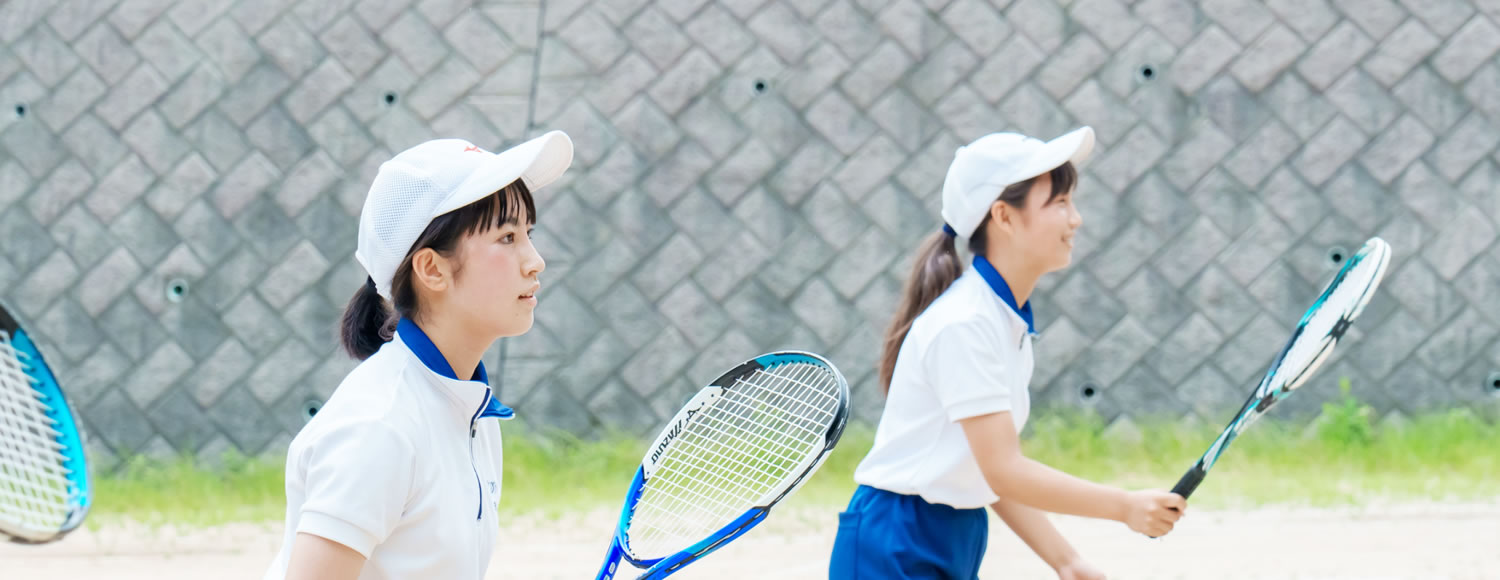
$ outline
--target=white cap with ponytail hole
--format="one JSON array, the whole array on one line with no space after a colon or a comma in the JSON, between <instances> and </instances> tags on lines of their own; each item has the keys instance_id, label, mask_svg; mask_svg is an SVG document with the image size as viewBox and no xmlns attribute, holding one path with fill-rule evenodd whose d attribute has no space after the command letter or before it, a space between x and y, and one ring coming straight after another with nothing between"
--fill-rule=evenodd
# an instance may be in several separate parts
<instances>
[{"instance_id":1,"label":"white cap with ponytail hole","mask_svg":"<svg viewBox=\"0 0 1500 580\"><path fill-rule=\"evenodd\" d=\"M971 237L1005 187L1039 176L1070 162L1077 168L1088 158L1094 148L1095 138L1092 128L1085 126L1049 141L1044 141L1016 133L992 133L958 149L946 176L942 194L942 218L958 237Z\"/></svg>"}]
</instances>

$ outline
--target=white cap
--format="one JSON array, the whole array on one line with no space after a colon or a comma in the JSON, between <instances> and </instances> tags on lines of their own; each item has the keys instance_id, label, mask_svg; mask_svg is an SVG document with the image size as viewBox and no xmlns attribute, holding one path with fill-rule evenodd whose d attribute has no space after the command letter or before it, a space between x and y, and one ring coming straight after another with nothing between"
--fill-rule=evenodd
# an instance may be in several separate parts
<instances>
[{"instance_id":1,"label":"white cap","mask_svg":"<svg viewBox=\"0 0 1500 580\"><path fill-rule=\"evenodd\" d=\"M520 179L532 192L558 179L571 164L573 153L572 141L562 131L553 131L497 154L491 153L461 139L431 140L407 149L381 165L368 193L360 218L356 258L375 282L379 294L389 300L395 271L432 219L480 200Z\"/></svg>"},{"instance_id":2,"label":"white cap","mask_svg":"<svg viewBox=\"0 0 1500 580\"><path fill-rule=\"evenodd\" d=\"M942 217L958 236L969 238L981 223L1005 187L1042 175L1068 162L1077 167L1085 161L1093 150L1095 139L1093 130L1086 126L1047 142L1015 133L992 133L958 149L946 176L942 194Z\"/></svg>"}]
</instances>

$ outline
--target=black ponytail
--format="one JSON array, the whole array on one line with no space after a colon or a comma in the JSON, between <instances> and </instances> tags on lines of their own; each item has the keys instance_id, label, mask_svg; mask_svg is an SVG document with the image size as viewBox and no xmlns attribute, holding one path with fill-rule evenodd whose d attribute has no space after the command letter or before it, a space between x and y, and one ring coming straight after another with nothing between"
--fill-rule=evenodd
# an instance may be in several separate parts
<instances>
[{"instance_id":1,"label":"black ponytail","mask_svg":"<svg viewBox=\"0 0 1500 580\"><path fill-rule=\"evenodd\" d=\"M392 339L397 318L380 295L372 278L367 278L367 282L351 298L341 321L341 340L344 348L354 359L363 360L374 354L381 346Z\"/></svg>"},{"instance_id":2,"label":"black ponytail","mask_svg":"<svg viewBox=\"0 0 1500 580\"><path fill-rule=\"evenodd\" d=\"M886 333L879 365L879 378L882 391L888 391L899 351L916 317L961 276L963 268L955 247L955 238L944 232L934 232L924 241L919 251L896 311L896 315Z\"/></svg>"}]
</instances>

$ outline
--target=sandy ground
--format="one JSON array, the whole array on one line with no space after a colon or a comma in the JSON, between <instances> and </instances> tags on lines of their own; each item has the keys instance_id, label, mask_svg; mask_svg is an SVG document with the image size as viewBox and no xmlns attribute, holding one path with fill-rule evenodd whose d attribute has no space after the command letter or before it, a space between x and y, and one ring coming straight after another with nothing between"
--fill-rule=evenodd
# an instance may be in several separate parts
<instances>
[{"instance_id":1,"label":"sandy ground","mask_svg":"<svg viewBox=\"0 0 1500 580\"><path fill-rule=\"evenodd\" d=\"M1454 504L1402 504L1340 509L1270 508L1251 511L1193 511L1168 538L1153 541L1130 533L1120 524L1057 516L1058 525L1084 555L1113 579L1455 579L1500 579L1500 497L1489 502ZM184 531L120 525L75 533L59 543L42 547L0 544L0 579L100 578L154 580L259 578L278 546L280 525L239 525ZM721 580L749 578L824 578L835 526L834 512L782 511L744 537L673 577ZM601 511L546 520L516 521L506 527L488 578L593 579L615 514ZM986 578L1056 578L1002 525L995 523L982 575Z\"/></svg>"}]
</instances>

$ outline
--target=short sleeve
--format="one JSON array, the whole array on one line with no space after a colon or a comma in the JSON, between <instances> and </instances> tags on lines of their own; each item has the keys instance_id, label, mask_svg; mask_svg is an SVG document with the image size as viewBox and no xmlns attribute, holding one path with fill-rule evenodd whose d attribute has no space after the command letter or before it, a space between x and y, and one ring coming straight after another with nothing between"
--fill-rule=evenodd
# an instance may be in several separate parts
<instances>
[{"instance_id":1,"label":"short sleeve","mask_svg":"<svg viewBox=\"0 0 1500 580\"><path fill-rule=\"evenodd\" d=\"M412 487L414 448L409 442L388 426L378 423L355 423L334 428L306 449L305 498L296 532L315 535L345 545L369 559L374 548L385 540L399 523Z\"/></svg>"},{"instance_id":2,"label":"short sleeve","mask_svg":"<svg viewBox=\"0 0 1500 580\"><path fill-rule=\"evenodd\" d=\"M1011 389L1027 387L1014 384L1014 369L1007 369L1001 343L996 330L985 325L983 320L971 320L947 325L938 330L927 347L923 363L923 369L948 419L954 422L971 417L1011 410Z\"/></svg>"}]
</instances>

